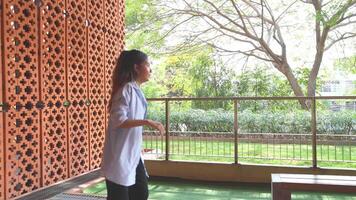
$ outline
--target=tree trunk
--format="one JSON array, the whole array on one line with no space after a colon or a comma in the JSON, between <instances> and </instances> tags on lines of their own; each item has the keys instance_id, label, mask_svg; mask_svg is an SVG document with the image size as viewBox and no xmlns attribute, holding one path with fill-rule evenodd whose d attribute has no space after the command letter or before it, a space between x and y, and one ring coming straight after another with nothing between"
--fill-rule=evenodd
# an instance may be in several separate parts
<instances>
[{"instance_id":1,"label":"tree trunk","mask_svg":"<svg viewBox=\"0 0 356 200\"><path fill-rule=\"evenodd\" d=\"M296 97L303 97L305 96L299 84L290 67L286 62L283 67L278 66L280 67L277 68L282 68L283 70L282 72L286 77ZM309 108L309 106L307 104L305 99L298 99L298 100L300 104L303 109L308 110Z\"/></svg>"},{"instance_id":2,"label":"tree trunk","mask_svg":"<svg viewBox=\"0 0 356 200\"><path fill-rule=\"evenodd\" d=\"M308 82L308 88L307 95L310 96L315 96L316 86L316 81L318 74L322 61L324 53L325 41L329 30L327 27L325 30L324 28L322 35L320 39L321 40L317 42L317 51L315 55L313 66L312 70L311 70Z\"/></svg>"},{"instance_id":3,"label":"tree trunk","mask_svg":"<svg viewBox=\"0 0 356 200\"><path fill-rule=\"evenodd\" d=\"M308 89L307 94L310 98L311 97L315 96L316 88L316 81L320 67L323 55L324 54L318 54L317 52L316 57L313 66L312 70L311 70L308 82Z\"/></svg>"}]
</instances>

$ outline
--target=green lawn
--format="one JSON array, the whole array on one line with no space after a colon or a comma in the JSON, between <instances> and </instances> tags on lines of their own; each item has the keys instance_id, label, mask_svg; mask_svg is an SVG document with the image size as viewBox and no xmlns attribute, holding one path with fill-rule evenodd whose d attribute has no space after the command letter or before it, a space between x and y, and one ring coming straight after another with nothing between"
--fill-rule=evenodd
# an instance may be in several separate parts
<instances>
[{"instance_id":1,"label":"green lawn","mask_svg":"<svg viewBox=\"0 0 356 200\"><path fill-rule=\"evenodd\" d=\"M312 146L305 144L284 144L262 143L256 143L238 142L238 161L241 163L264 164L289 165L298 166L312 166ZM175 160L210 161L234 163L234 143L230 141L218 141L203 139L186 139L174 140L170 142L170 159ZM318 166L321 167L346 168L356 168L356 146L317 145L317 150ZM146 140L144 143L144 148L157 149L164 153L165 151L165 142L163 141Z\"/></svg>"},{"instance_id":2,"label":"green lawn","mask_svg":"<svg viewBox=\"0 0 356 200\"><path fill-rule=\"evenodd\" d=\"M179 200L183 199L196 200L214 200L218 199L225 200L271 200L270 186L267 184L243 184L211 183L194 181L178 180L149 180L149 200ZM292 192L292 200L304 200L306 199L311 200L356 200L356 196L348 194L326 193L306 192L301 191L297 192ZM83 193L106 196L106 187L104 182L102 182L84 189Z\"/></svg>"}]
</instances>

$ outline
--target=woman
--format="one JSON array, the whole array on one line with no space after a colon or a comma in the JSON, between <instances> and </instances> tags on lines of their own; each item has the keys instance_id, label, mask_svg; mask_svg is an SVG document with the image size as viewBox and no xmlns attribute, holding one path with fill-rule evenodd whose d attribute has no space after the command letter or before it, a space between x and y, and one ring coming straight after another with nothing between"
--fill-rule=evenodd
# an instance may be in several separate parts
<instances>
[{"instance_id":1,"label":"woman","mask_svg":"<svg viewBox=\"0 0 356 200\"><path fill-rule=\"evenodd\" d=\"M143 126L148 126L158 130L162 135L165 129L161 123L147 119L145 119L147 107L147 102L140 88L141 84L149 80L151 70L147 55L141 51L135 50L129 51L123 51L120 55L113 73L111 98L109 104L110 115L105 140L102 164L102 172L106 179L107 193L107 199L124 200L145 200L148 198L147 173L141 155L142 136Z\"/></svg>"}]
</instances>

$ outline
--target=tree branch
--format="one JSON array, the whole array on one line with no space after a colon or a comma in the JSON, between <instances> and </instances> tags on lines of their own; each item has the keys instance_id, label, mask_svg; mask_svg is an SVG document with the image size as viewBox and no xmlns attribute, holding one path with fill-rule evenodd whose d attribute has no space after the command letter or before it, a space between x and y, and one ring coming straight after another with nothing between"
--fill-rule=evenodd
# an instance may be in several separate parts
<instances>
[{"instance_id":1,"label":"tree branch","mask_svg":"<svg viewBox=\"0 0 356 200\"><path fill-rule=\"evenodd\" d=\"M252 56L257 58L261 60L263 60L269 62L273 62L273 60L268 59L257 55L253 53L253 52L258 49L247 50L249 51L232 50L229 50L218 46L212 43L206 43L216 49L220 50L224 52L227 52L240 53L247 56Z\"/></svg>"},{"instance_id":2,"label":"tree branch","mask_svg":"<svg viewBox=\"0 0 356 200\"><path fill-rule=\"evenodd\" d=\"M343 23L337 25L331 28L330 30L333 31L341 27L342 27L352 24L356 23L356 19L355 21L350 21Z\"/></svg>"},{"instance_id":3,"label":"tree branch","mask_svg":"<svg viewBox=\"0 0 356 200\"><path fill-rule=\"evenodd\" d=\"M152 41L146 44L148 44L156 43L164 39L165 38L178 27L188 21L192 19L194 17L192 16L182 21L174 26L169 30L165 33L164 32L163 36L156 40Z\"/></svg>"},{"instance_id":4,"label":"tree branch","mask_svg":"<svg viewBox=\"0 0 356 200\"><path fill-rule=\"evenodd\" d=\"M309 4L313 4L312 0L300 0L301 2Z\"/></svg>"},{"instance_id":5,"label":"tree branch","mask_svg":"<svg viewBox=\"0 0 356 200\"><path fill-rule=\"evenodd\" d=\"M185 12L187 14L194 16L205 17L207 18L220 28L233 33L244 36L248 37L252 39L254 39L257 38L252 35L247 34L243 32L238 31L230 28L228 28L210 15L199 11L193 10L185 10L175 9L178 11Z\"/></svg>"},{"instance_id":6,"label":"tree branch","mask_svg":"<svg viewBox=\"0 0 356 200\"><path fill-rule=\"evenodd\" d=\"M356 37L356 33L355 33L348 32L344 33L341 35L342 36L336 39L331 41L329 45L325 47L325 51L326 51L332 47L332 46L338 42L343 41L341 40L345 40L347 39Z\"/></svg>"}]
</instances>

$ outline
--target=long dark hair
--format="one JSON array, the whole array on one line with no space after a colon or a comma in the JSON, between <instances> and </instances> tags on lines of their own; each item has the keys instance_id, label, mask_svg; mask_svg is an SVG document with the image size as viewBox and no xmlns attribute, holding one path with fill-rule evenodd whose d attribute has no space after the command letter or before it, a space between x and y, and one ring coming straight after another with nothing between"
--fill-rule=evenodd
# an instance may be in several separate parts
<instances>
[{"instance_id":1,"label":"long dark hair","mask_svg":"<svg viewBox=\"0 0 356 200\"><path fill-rule=\"evenodd\" d=\"M112 78L112 88L111 95L108 106L109 113L110 111L114 94L119 90L127 83L131 81L136 80L137 76L137 72L135 70L134 65L137 64L141 64L146 61L147 61L148 57L146 54L138 50L134 49L132 50L126 51L122 51L119 56L117 60L116 65L113 71Z\"/></svg>"}]
</instances>

